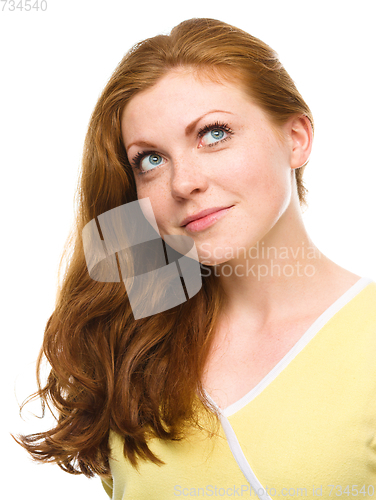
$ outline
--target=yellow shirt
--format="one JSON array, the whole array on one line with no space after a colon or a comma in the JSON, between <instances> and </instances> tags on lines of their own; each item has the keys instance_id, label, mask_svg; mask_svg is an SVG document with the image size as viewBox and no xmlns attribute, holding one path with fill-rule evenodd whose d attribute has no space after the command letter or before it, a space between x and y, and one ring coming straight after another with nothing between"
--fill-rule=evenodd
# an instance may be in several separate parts
<instances>
[{"instance_id":1,"label":"yellow shirt","mask_svg":"<svg viewBox=\"0 0 376 500\"><path fill-rule=\"evenodd\" d=\"M361 278L316 320L289 352L269 373L262 381L240 400L221 411L219 437L209 438L205 432L193 428L183 441L170 442L154 439L149 443L152 451L166 463L161 466L140 460L138 471L123 457L121 437L111 432L110 441L112 456L110 463L112 480L102 483L112 500L164 500L195 497L250 498L264 500L291 497L349 498L376 499L376 283L366 278Z\"/></svg>"}]
</instances>

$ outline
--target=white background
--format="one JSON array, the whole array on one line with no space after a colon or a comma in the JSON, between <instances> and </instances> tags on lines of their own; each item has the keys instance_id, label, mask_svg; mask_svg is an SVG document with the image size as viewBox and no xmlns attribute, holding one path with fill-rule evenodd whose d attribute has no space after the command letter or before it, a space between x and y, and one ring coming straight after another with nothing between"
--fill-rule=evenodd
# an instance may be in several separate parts
<instances>
[{"instance_id":1,"label":"white background","mask_svg":"<svg viewBox=\"0 0 376 500\"><path fill-rule=\"evenodd\" d=\"M2 265L2 375L1 450L3 488L10 488L9 499L103 499L107 498L98 481L66 474L55 465L35 465L23 449L14 443L8 433L28 433L47 428L48 422L39 422L26 411L26 423L18 417L18 403L35 390L34 369L46 322L54 308L57 265L73 217L74 195L84 139L90 115L102 89L125 52L137 41L168 31L181 21L193 17L212 17L237 26L260 38L276 50L313 112L316 128L313 154L305 173L309 206L304 216L309 234L322 252L337 263L359 275L376 279L375 192L376 168L374 152L376 132L375 76L375 1L316 1L225 0L170 2L160 0L141 2L113 0L47 0L47 11L11 11L11 3L1 2L0 9L0 97Z\"/></svg>"}]
</instances>

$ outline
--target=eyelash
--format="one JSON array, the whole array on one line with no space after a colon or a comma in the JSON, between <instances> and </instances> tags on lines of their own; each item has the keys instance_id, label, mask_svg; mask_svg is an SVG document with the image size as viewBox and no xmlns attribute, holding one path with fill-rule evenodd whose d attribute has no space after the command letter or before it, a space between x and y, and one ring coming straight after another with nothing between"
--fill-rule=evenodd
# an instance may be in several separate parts
<instances>
[{"instance_id":1,"label":"eyelash","mask_svg":"<svg viewBox=\"0 0 376 500\"><path fill-rule=\"evenodd\" d=\"M216 123L206 125L198 130L197 137L199 138L203 137L207 133L213 130L221 130L227 133L228 135L222 139L217 142L212 143L207 145L207 147L211 147L224 142L229 139L230 139L234 132L229 128L228 124L217 121ZM155 151L146 151L142 152L138 152L132 160L131 163L135 169L139 170L139 174L143 175L155 170L158 166L148 171L142 171L140 165L142 160L147 156L151 154L155 153Z\"/></svg>"}]
</instances>

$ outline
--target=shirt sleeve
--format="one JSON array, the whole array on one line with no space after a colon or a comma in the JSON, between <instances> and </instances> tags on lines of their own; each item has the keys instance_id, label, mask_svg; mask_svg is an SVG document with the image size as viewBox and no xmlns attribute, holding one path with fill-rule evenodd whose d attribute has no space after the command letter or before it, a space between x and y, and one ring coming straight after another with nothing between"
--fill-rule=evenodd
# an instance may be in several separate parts
<instances>
[{"instance_id":1,"label":"shirt sleeve","mask_svg":"<svg viewBox=\"0 0 376 500\"><path fill-rule=\"evenodd\" d=\"M112 478L105 478L107 479L101 478L102 485L107 494L108 494L109 498L112 498L113 488L113 482Z\"/></svg>"}]
</instances>

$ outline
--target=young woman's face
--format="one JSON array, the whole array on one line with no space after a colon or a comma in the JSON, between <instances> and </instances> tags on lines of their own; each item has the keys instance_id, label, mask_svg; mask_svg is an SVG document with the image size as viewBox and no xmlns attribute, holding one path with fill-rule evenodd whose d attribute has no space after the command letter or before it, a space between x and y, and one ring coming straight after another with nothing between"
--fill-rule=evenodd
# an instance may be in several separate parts
<instances>
[{"instance_id":1,"label":"young woman's face","mask_svg":"<svg viewBox=\"0 0 376 500\"><path fill-rule=\"evenodd\" d=\"M223 81L223 84L199 79L187 71L175 71L168 74L153 87L136 95L125 108L122 115L122 133L129 161L133 167L138 199L149 197L161 236L168 235L188 235L194 240L200 261L208 265L212 265L230 261L235 254L236 249L249 249L273 232L290 203L292 194L292 171L290 163L291 147L288 142L279 140L268 118L261 108L253 103L237 85ZM199 221L184 225L184 219L214 208L214 213Z\"/></svg>"}]
</instances>

